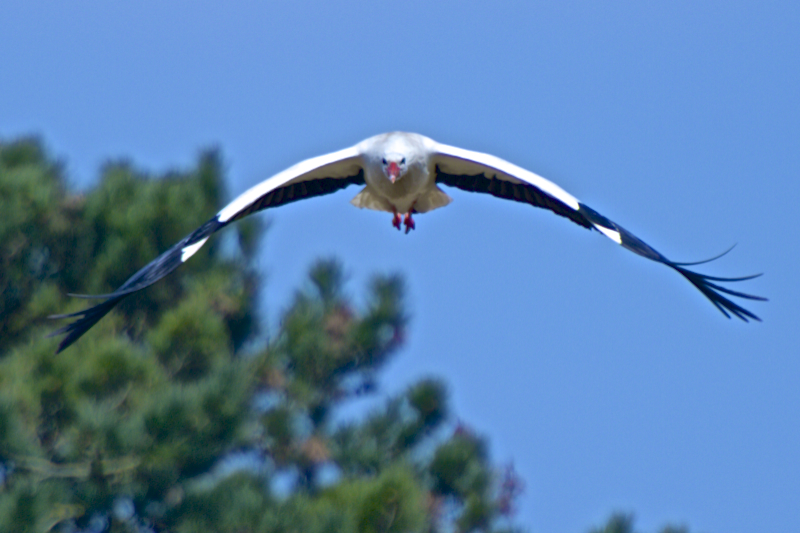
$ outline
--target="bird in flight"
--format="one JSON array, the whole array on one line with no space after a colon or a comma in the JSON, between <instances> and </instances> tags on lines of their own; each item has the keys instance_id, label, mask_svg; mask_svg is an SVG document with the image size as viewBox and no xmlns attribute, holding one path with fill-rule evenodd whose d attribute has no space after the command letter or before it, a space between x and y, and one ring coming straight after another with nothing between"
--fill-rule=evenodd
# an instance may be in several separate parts
<instances>
[{"instance_id":1,"label":"bird in flight","mask_svg":"<svg viewBox=\"0 0 800 533\"><path fill-rule=\"evenodd\" d=\"M444 185L467 191L478 192L547 209L587 229L596 230L628 250L674 269L691 283L728 318L734 315L746 322L750 319L760 320L756 315L731 300L729 296L753 300L766 299L732 290L717 284L751 279L759 275L731 278L712 277L689 270L685 267L707 262L681 263L671 261L631 233L581 202L555 184L534 173L494 156L442 144L420 134L393 132L371 137L349 148L302 161L254 186L240 195L204 224L143 267L112 293L80 297L106 299L101 303L78 312L50 317L78 319L53 332L49 336L65 334L58 347L58 353L71 345L125 297L149 286L169 274L198 251L212 234L239 219L258 211L313 197L332 193L352 185L365 186L350 202L357 207L389 212L392 216L392 225L399 230L404 227L406 233L415 228L414 216L449 204L452 200L438 185Z\"/></svg>"}]
</instances>

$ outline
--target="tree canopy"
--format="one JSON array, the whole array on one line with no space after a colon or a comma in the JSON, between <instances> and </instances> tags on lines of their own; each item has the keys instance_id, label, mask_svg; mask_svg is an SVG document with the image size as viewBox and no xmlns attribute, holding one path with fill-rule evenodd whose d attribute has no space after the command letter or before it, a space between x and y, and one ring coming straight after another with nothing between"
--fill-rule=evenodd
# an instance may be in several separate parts
<instances>
[{"instance_id":1,"label":"tree canopy","mask_svg":"<svg viewBox=\"0 0 800 533\"><path fill-rule=\"evenodd\" d=\"M87 301L68 297L66 293L109 293L141 266L215 214L224 202L224 163L218 150L203 151L192 168L152 177L125 160L105 164L97 184L86 193L70 192L62 165L49 156L38 138L24 138L0 144L0 377L0 531L127 532L298 532L515 531L513 512L523 485L511 466L493 466L486 439L450 416L445 383L435 378L412 383L403 394L377 403L369 414L346 422L336 421L336 412L351 399L375 393L379 369L402 345L408 323L401 276L376 276L366 289L366 305L358 306L344 293L345 269L335 260L321 260L310 267L307 284L296 293L277 330L267 342L257 313L261 277L251 264L264 230L257 217L244 220L208 244L176 274L127 299L73 346L56 356L57 339L45 337L58 325L46 317L81 309ZM601 531L631 533L632 518L616 514Z\"/></svg>"}]
</instances>

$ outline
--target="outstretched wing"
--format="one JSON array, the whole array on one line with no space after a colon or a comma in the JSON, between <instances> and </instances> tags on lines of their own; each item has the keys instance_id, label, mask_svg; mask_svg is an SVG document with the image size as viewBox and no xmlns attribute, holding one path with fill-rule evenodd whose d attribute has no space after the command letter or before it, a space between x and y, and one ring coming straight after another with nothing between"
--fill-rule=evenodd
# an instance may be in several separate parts
<instances>
[{"instance_id":1,"label":"outstretched wing","mask_svg":"<svg viewBox=\"0 0 800 533\"><path fill-rule=\"evenodd\" d=\"M746 322L750 319L760 320L756 315L729 299L726 295L753 300L767 300L764 298L732 290L713 282L733 282L751 279L760 275L731 278L712 277L686 269L684 264L671 261L631 233L579 201L555 184L538 175L494 156L441 144L434 142L432 159L436 170L436 182L472 192L487 193L497 197L521 202L548 209L584 227L597 230L615 242L632 251L649 259L665 264L679 273L689 281L699 290L729 319L732 314Z\"/></svg>"},{"instance_id":2,"label":"outstretched wing","mask_svg":"<svg viewBox=\"0 0 800 533\"><path fill-rule=\"evenodd\" d=\"M361 153L355 146L301 162L256 185L239 196L207 222L146 265L113 292L108 294L86 296L76 295L85 298L106 298L103 303L74 313L50 316L55 319L72 318L78 319L47 336L65 335L58 347L57 353L71 345L112 309L118 302L131 293L144 289L172 272L198 251L211 235L229 224L254 212L300 200L332 193L353 184L363 185L365 181Z\"/></svg>"}]
</instances>

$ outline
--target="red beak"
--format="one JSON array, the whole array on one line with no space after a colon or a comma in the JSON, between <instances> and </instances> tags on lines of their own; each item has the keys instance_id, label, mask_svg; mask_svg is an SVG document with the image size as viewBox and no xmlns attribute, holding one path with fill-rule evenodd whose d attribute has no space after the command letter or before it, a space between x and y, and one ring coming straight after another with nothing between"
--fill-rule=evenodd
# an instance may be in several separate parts
<instances>
[{"instance_id":1,"label":"red beak","mask_svg":"<svg viewBox=\"0 0 800 533\"><path fill-rule=\"evenodd\" d=\"M396 162L390 162L387 168L387 173L389 177L391 182L394 183L400 174L400 169Z\"/></svg>"}]
</instances>

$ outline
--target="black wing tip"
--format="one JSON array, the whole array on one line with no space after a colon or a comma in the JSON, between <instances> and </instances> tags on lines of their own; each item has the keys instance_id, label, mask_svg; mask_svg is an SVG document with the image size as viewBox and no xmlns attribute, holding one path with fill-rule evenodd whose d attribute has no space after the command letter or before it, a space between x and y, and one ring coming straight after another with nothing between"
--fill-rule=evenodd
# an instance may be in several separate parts
<instances>
[{"instance_id":1,"label":"black wing tip","mask_svg":"<svg viewBox=\"0 0 800 533\"><path fill-rule=\"evenodd\" d=\"M671 262L672 265L681 266L694 266L708 263L716 260L726 255L732 251L737 245L737 243L735 243L728 248L728 249L717 255L707 259L698 261L690 262ZM750 279L754 277L760 276L762 274L756 274L758 275L742 278L739 279Z\"/></svg>"},{"instance_id":2,"label":"black wing tip","mask_svg":"<svg viewBox=\"0 0 800 533\"><path fill-rule=\"evenodd\" d=\"M62 334L67 335L60 343L56 353L63 351L77 340L113 308L122 298L147 287L163 278L180 266L188 257L184 258L184 249L199 242L201 246L209 236L230 222L220 222L219 216L215 215L199 228L161 254L143 267L112 293L95 295L70 294L70 296L85 299L107 299L106 301L78 312L64 314L52 315L48 318L55 319L78 318L75 321L47 335L47 338Z\"/></svg>"},{"instance_id":3,"label":"black wing tip","mask_svg":"<svg viewBox=\"0 0 800 533\"><path fill-rule=\"evenodd\" d=\"M761 318L725 296L725 294L736 297L757 301L768 301L767 298L729 289L712 282L737 282L752 279L763 274L740 277L725 278L710 276L692 271L683 267L681 263L671 263L666 263L681 274L691 283L728 318L736 317L747 323L751 320L762 322Z\"/></svg>"},{"instance_id":4,"label":"black wing tip","mask_svg":"<svg viewBox=\"0 0 800 533\"><path fill-rule=\"evenodd\" d=\"M67 293L67 296L82 299L107 299L113 297L118 295L114 293L100 294L87 294Z\"/></svg>"},{"instance_id":5,"label":"black wing tip","mask_svg":"<svg viewBox=\"0 0 800 533\"><path fill-rule=\"evenodd\" d=\"M89 308L73 313L54 315L47 317L53 319L74 318L79 317L78 319L46 335L45 338L51 338L59 335L66 334L59 344L56 350L56 355L70 346L75 342L109 312L125 295L121 295L110 299L104 302Z\"/></svg>"}]
</instances>

